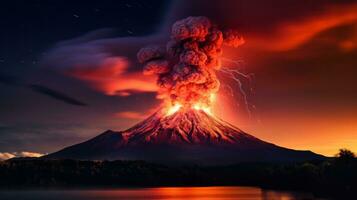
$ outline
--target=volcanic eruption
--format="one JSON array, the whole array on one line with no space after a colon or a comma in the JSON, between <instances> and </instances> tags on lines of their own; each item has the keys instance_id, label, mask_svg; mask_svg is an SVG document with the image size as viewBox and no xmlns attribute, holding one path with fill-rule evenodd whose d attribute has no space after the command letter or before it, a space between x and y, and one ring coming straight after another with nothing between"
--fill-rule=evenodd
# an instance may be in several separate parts
<instances>
[{"instance_id":1,"label":"volcanic eruption","mask_svg":"<svg viewBox=\"0 0 357 200\"><path fill-rule=\"evenodd\" d=\"M215 99L215 95L219 88L219 81L215 72L221 68L220 58L223 45L237 47L243 44L244 40L236 30L221 30L206 17L188 17L174 23L172 27L171 38L166 45L151 45L140 49L137 55L138 61L144 65L143 73L149 75L157 75L158 92L156 96L164 101L161 109L146 119L131 128L124 131L107 131L96 137L83 143L71 146L47 156L45 158L103 159L147 160L162 162L189 162L213 164L224 164L245 161L287 161L306 160L320 158L320 156L308 151L297 151L277 146L254 137L215 116L210 109Z\"/></svg>"},{"instance_id":2,"label":"volcanic eruption","mask_svg":"<svg viewBox=\"0 0 357 200\"><path fill-rule=\"evenodd\" d=\"M190 17L178 21L172 26L171 39L165 46L153 45L142 48L137 55L139 62L145 64L143 74L154 74L158 75L157 83L159 87L158 98L163 99L167 107L190 109L191 108L198 109L204 109L208 112L215 94L219 88L219 82L215 71L220 69L221 65L220 60L222 53L222 46L225 45L237 47L245 42L243 39L236 31L231 30L223 31L219 30L217 26L213 25L207 17Z\"/></svg>"}]
</instances>

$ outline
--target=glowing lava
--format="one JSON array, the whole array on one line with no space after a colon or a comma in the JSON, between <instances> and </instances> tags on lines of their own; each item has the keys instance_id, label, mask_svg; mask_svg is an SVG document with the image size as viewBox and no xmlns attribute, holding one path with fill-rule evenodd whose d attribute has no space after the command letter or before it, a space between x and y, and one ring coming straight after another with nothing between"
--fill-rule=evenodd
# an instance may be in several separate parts
<instances>
[{"instance_id":1,"label":"glowing lava","mask_svg":"<svg viewBox=\"0 0 357 200\"><path fill-rule=\"evenodd\" d=\"M210 107L205 106L202 104L198 104L200 103L195 104L190 107L188 106L184 106L178 103L176 103L176 104L165 109L166 111L166 112L165 116L169 116L179 111L185 111L191 109L193 109L199 111L201 110L210 115L213 115L213 113Z\"/></svg>"},{"instance_id":2,"label":"glowing lava","mask_svg":"<svg viewBox=\"0 0 357 200\"><path fill-rule=\"evenodd\" d=\"M176 104L166 109L167 111L166 112L166 116L172 115L173 114L180 110L180 108L183 106L180 104Z\"/></svg>"},{"instance_id":3,"label":"glowing lava","mask_svg":"<svg viewBox=\"0 0 357 200\"><path fill-rule=\"evenodd\" d=\"M183 111L187 110L192 109L199 111L203 111L208 114L212 116L214 115L210 106L207 106L205 103L199 102L192 104L188 104L184 105L181 103L180 103L177 102L172 105L166 106L165 111L165 116L169 116L181 110ZM209 98L211 103L211 106L216 100L216 95L215 93L211 93Z\"/></svg>"}]
</instances>

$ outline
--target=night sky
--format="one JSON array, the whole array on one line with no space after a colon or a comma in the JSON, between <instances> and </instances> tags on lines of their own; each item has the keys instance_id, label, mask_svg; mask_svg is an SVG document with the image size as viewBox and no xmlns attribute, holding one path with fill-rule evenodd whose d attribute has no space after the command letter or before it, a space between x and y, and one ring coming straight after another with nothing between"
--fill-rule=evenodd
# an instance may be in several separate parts
<instances>
[{"instance_id":1,"label":"night sky","mask_svg":"<svg viewBox=\"0 0 357 200\"><path fill-rule=\"evenodd\" d=\"M243 99L234 82L222 76L222 83L230 85L234 91L233 95L228 94L225 88L220 91L215 114L259 138L286 147L298 149L308 149L326 155L333 155L340 148L345 147L357 152L357 1L325 0L306 1L294 0L265 1L261 0L231 0L215 1L211 0L153 1L142 0L128 1L52 1L14 1L2 2L0 9L1 21L0 58L0 152L20 155L24 152L50 153L72 144L86 140L108 129L122 130L136 123L157 109L161 102L155 98L155 78L141 75L142 66L135 59L136 51L147 44L165 43L168 37L171 24L183 17L205 15L220 26L239 29L247 43L237 50L228 48L224 50L225 65L254 75L251 83L243 80L249 103L248 107L244 105ZM240 61L238 65L228 60Z\"/></svg>"}]
</instances>

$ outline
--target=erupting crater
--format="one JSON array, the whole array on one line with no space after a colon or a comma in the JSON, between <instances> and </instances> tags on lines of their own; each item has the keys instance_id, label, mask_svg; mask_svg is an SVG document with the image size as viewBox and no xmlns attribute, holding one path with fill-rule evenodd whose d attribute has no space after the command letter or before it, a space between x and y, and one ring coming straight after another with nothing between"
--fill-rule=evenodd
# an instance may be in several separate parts
<instances>
[{"instance_id":1,"label":"erupting crater","mask_svg":"<svg viewBox=\"0 0 357 200\"><path fill-rule=\"evenodd\" d=\"M178 144L182 145L189 144L212 145L228 145L237 144L243 141L260 141L229 124L207 113L203 110L199 110L187 108L182 108L169 115L165 115L160 112L156 113L147 119L127 130L122 132L122 134L127 144Z\"/></svg>"}]
</instances>

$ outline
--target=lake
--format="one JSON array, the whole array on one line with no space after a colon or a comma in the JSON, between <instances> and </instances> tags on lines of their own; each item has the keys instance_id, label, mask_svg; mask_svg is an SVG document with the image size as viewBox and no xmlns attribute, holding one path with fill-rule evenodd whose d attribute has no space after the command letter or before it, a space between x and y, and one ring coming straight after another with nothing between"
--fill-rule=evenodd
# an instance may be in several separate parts
<instances>
[{"instance_id":1,"label":"lake","mask_svg":"<svg viewBox=\"0 0 357 200\"><path fill-rule=\"evenodd\" d=\"M326 200L324 199L315 197L311 194L307 193L291 192L283 191L265 190L254 187L160 187L156 188L136 188L102 189L94 190L96 189L86 190L0 190L0 199L3 200L77 200L119 200L123 199L132 200L198 200L255 200Z\"/></svg>"}]
</instances>

